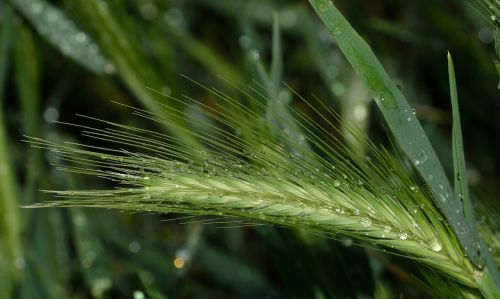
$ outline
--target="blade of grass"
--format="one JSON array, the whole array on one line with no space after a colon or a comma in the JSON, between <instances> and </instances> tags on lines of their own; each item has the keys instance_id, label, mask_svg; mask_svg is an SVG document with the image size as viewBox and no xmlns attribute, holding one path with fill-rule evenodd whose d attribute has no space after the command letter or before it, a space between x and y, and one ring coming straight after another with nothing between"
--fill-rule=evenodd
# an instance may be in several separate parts
<instances>
[{"instance_id":1,"label":"blade of grass","mask_svg":"<svg viewBox=\"0 0 500 299\"><path fill-rule=\"evenodd\" d=\"M31 237L26 250L26 256L37 258L30 258L27 267L32 268L37 275L36 280L41 282L41 286L33 287L38 290L46 288L47 297L60 298L68 297L69 290L64 287L68 284L69 276L69 263L67 233L63 222L62 211L53 210L28 214L24 214L23 232ZM41 137L46 136L40 119L42 103L41 64L37 42L34 32L23 22L17 26L14 56L15 81L17 89L18 98L23 118L23 131L27 134ZM42 155L28 147L24 152L26 168L26 178L23 187L23 202L33 202L36 195L36 190L47 188L51 186L49 176L39 176L46 171ZM22 289L33 282L23 281Z\"/></svg>"},{"instance_id":2,"label":"blade of grass","mask_svg":"<svg viewBox=\"0 0 500 299\"><path fill-rule=\"evenodd\" d=\"M0 213L1 217L0 224L2 245L8 250L0 252L1 255L6 255L0 259L7 261L10 274L3 276L6 280L18 278L20 274L19 269L14 265L22 259L21 233L21 222L18 207L18 191L14 171L11 164L11 156L9 153L9 142L5 126L6 122L4 118L3 98L4 92L7 68L9 63L9 49L12 42L13 34L13 12L10 6L5 5L2 16L2 23L0 51ZM10 293L7 288L4 293Z\"/></svg>"},{"instance_id":3,"label":"blade of grass","mask_svg":"<svg viewBox=\"0 0 500 299\"><path fill-rule=\"evenodd\" d=\"M474 211L471 203L468 183L468 179L465 161L460 116L454 66L449 51L447 56L448 62L448 69L451 101L453 117L452 136L452 150L454 170L454 199L462 202L463 214L469 227L476 227L476 223L474 217ZM486 298L495 298L498 294L498 286L500 286L500 275L489 250L485 243L481 239L480 262L484 265L486 262L486 269L481 272L477 271L476 280Z\"/></svg>"},{"instance_id":4,"label":"blade of grass","mask_svg":"<svg viewBox=\"0 0 500 299\"><path fill-rule=\"evenodd\" d=\"M273 28L272 51L272 56L271 63L270 78L272 82L275 89L278 90L281 85L282 76L283 70L283 59L281 41L281 37L280 20L278 12L273 12Z\"/></svg>"},{"instance_id":5,"label":"blade of grass","mask_svg":"<svg viewBox=\"0 0 500 299\"><path fill-rule=\"evenodd\" d=\"M474 264L479 265L477 235L476 231L465 224L464 215L455 213L461 206L461 202L451 199L452 190L443 168L424 130L413 113L411 108L404 96L391 79L369 46L349 23L331 1L323 0L308 0L327 28L350 63L371 92L390 129L397 143L412 163L428 187L433 196L433 200L440 209L455 232L463 249Z\"/></svg>"},{"instance_id":6,"label":"blade of grass","mask_svg":"<svg viewBox=\"0 0 500 299\"><path fill-rule=\"evenodd\" d=\"M290 111L289 103L292 98L289 90L284 89L282 85L283 63L283 57L281 43L281 38L280 19L278 13L273 13L273 28L270 70L267 72L267 67L263 61L259 52L257 49L250 49L246 52L250 57L250 61L253 65L259 78L259 82L262 86L263 91L267 97L265 98L266 104L265 110L266 116L266 121L270 124L270 128L274 138L283 140L287 147L295 155L301 155L302 151L306 150L306 152L310 150L298 123ZM253 41L254 44L261 44L256 41ZM254 39L257 39L256 34Z\"/></svg>"},{"instance_id":7,"label":"blade of grass","mask_svg":"<svg viewBox=\"0 0 500 299\"><path fill-rule=\"evenodd\" d=\"M103 74L105 67L109 62L102 54L98 45L68 17L60 10L55 6L43 0L11 0L12 4L26 17L42 37L59 50L61 53L87 69L97 74Z\"/></svg>"},{"instance_id":8,"label":"blade of grass","mask_svg":"<svg viewBox=\"0 0 500 299\"><path fill-rule=\"evenodd\" d=\"M17 97L22 112L23 120L23 133L42 137L41 128L39 121L40 115L41 90L40 81L40 60L38 56L38 51L30 29L25 24L21 24L17 27L14 57L14 76L16 85ZM23 199L23 203L33 203L37 188L36 184L41 181L39 176L40 172L43 168L43 160L41 154L28 148L26 156L26 176L24 188L25 192ZM31 214L28 218L32 219Z\"/></svg>"},{"instance_id":9,"label":"blade of grass","mask_svg":"<svg viewBox=\"0 0 500 299\"><path fill-rule=\"evenodd\" d=\"M447 54L448 63L448 67L450 91L453 119L452 134L452 148L454 171L454 199L462 202L463 212L466 221L470 227L475 227L475 222L473 213L473 209L471 205L465 161L460 116L455 75L453 63L450 53Z\"/></svg>"}]
</instances>

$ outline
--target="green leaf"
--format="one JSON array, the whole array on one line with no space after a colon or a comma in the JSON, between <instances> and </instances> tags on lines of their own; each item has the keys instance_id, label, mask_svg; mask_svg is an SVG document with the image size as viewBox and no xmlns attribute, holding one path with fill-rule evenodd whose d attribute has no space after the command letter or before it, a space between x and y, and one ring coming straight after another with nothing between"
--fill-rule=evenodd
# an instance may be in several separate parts
<instances>
[{"instance_id":1,"label":"green leaf","mask_svg":"<svg viewBox=\"0 0 500 299\"><path fill-rule=\"evenodd\" d=\"M21 114L23 118L23 133L35 136L43 137L40 123L41 93L40 62L38 53L38 49L31 29L25 24L20 24L16 31L16 40L14 44L14 77L16 85L17 100L20 106ZM40 173L43 169L43 159L42 154L29 148L26 151L26 162L25 183L23 187L25 191L21 199L23 204L32 203L40 186L39 184L47 178L40 178ZM32 215L26 215L30 219Z\"/></svg>"},{"instance_id":2,"label":"green leaf","mask_svg":"<svg viewBox=\"0 0 500 299\"><path fill-rule=\"evenodd\" d=\"M451 198L452 190L443 168L428 138L404 96L391 79L369 46L354 29L331 1L323 0L308 0L333 36L341 50L362 80L370 91L383 115L394 138L402 150L411 161L433 195L433 200L440 209L455 232L463 249L473 262L478 265L477 241L476 233L466 226L464 215L456 212L462 204Z\"/></svg>"},{"instance_id":3,"label":"green leaf","mask_svg":"<svg viewBox=\"0 0 500 299\"><path fill-rule=\"evenodd\" d=\"M270 78L272 82L276 91L280 88L281 84L283 69L283 59L281 41L280 19L278 13L274 11L273 16L273 28L272 51L272 58L271 63Z\"/></svg>"},{"instance_id":4,"label":"green leaf","mask_svg":"<svg viewBox=\"0 0 500 299\"><path fill-rule=\"evenodd\" d=\"M7 134L6 123L4 118L3 99L7 71L7 67L9 63L9 49L13 39L13 12L10 6L6 5L2 14L2 25L0 33L0 216L0 247L5 250L0 250L0 275L6 278L4 283L0 284L0 294L2 295L10 293L10 289L13 278L18 278L19 270L15 267L15 263L21 261L22 254L21 237L21 222L18 207L18 193L15 173L11 164L11 159L9 141Z\"/></svg>"},{"instance_id":5,"label":"green leaf","mask_svg":"<svg viewBox=\"0 0 500 299\"><path fill-rule=\"evenodd\" d=\"M465 162L460 116L454 68L452 59L449 52L447 56L448 62L448 67L450 91L453 119L452 134L452 148L454 171L454 199L463 204L460 207L463 211L464 216L467 223L470 228L475 228L475 222L473 213L473 209L471 205L470 198L467 173Z\"/></svg>"},{"instance_id":6,"label":"green leaf","mask_svg":"<svg viewBox=\"0 0 500 299\"><path fill-rule=\"evenodd\" d=\"M105 68L109 63L102 54L99 47L95 42L58 8L47 2L42 0L10 0L13 4L33 25L39 34L66 56L87 69L98 74L102 74Z\"/></svg>"}]
</instances>

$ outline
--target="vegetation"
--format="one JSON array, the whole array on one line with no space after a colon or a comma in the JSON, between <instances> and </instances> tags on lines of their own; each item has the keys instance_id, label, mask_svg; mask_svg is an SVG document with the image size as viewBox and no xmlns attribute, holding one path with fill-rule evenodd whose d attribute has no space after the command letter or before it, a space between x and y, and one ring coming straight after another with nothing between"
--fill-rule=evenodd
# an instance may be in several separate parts
<instances>
[{"instance_id":1,"label":"vegetation","mask_svg":"<svg viewBox=\"0 0 500 299\"><path fill-rule=\"evenodd\" d=\"M498 187L496 183L499 160L491 141L500 131L492 111L498 111L498 3L491 1L466 2L421 1L407 5L391 1L375 1L368 6L354 1L311 0L306 2L264 1L120 1L84 0L56 2L13 0L1 6L0 89L0 210L2 214L0 246L0 271L5 278L0 284L1 298L127 298L230 298L235 297L298 298L500 298Z\"/></svg>"}]
</instances>

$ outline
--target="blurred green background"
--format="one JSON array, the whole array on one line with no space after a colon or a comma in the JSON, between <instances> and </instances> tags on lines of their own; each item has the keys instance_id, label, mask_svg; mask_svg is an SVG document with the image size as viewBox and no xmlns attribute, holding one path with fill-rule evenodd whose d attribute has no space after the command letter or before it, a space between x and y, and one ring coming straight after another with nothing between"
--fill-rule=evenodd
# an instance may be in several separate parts
<instances>
[{"instance_id":1,"label":"blurred green background","mask_svg":"<svg viewBox=\"0 0 500 299\"><path fill-rule=\"evenodd\" d=\"M35 149L22 142L23 134L59 142L80 140L79 129L57 125L54 121L87 124L80 114L165 132L190 144L197 143L168 124L155 124L133 116L121 103L162 115L161 104L173 106L195 119L204 117L187 104L176 102L151 90L174 96L185 94L208 106L214 101L211 95L182 76L186 76L206 86L221 88L231 94L235 91L221 82L226 80L246 91L249 84L266 85L261 71L271 69L273 34L273 12L278 18L283 60L282 80L304 97L316 95L340 114L366 131L375 142L387 143L382 119L368 94L306 1L226 0L194 0L190 1L130 0L9 0L0 3L0 298L375 298L428 298L432 291L420 280L416 266L409 261L353 245L350 239L335 241L313 236L305 232L268 226L240 228L214 223L201 223L199 218L174 219L179 215L141 215L102 210L70 209L27 210L18 206L46 200L51 196L38 191L45 189L97 189L106 187L105 182L59 171L51 165L61 163L54 153ZM451 120L446 55L448 49L454 57L461 108L463 132L471 185L490 207L498 207L500 159L497 142L500 138L500 102L499 79L495 64L494 32L490 22L473 3L455 0L370 0L336 0L336 4L371 46L414 107L445 166L451 169ZM291 105L309 112L292 98ZM173 123L184 126L183 122L172 118Z\"/></svg>"}]
</instances>

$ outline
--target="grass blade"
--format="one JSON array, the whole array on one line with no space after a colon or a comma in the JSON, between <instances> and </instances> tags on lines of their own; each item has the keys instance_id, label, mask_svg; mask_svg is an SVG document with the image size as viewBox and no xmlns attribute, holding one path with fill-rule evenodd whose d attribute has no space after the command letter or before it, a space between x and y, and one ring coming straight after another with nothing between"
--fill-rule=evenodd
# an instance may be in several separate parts
<instances>
[{"instance_id":1,"label":"grass blade","mask_svg":"<svg viewBox=\"0 0 500 299\"><path fill-rule=\"evenodd\" d=\"M475 223L472 206L471 205L465 161L460 116L455 75L453 63L450 53L447 56L448 61L449 83L453 117L452 140L452 148L454 171L454 199L462 202L463 212L466 221L470 228L475 227Z\"/></svg>"},{"instance_id":2,"label":"grass blade","mask_svg":"<svg viewBox=\"0 0 500 299\"><path fill-rule=\"evenodd\" d=\"M103 74L105 67L110 62L103 56L99 47L95 42L58 8L43 0L12 0L13 5L31 22L40 35L46 39L51 44L58 49L61 53L87 69L97 74Z\"/></svg>"},{"instance_id":3,"label":"grass blade","mask_svg":"<svg viewBox=\"0 0 500 299\"><path fill-rule=\"evenodd\" d=\"M272 50L272 55L270 75L271 80L275 89L278 90L281 85L282 76L283 70L283 62L281 40L280 20L278 12L273 12L273 27Z\"/></svg>"},{"instance_id":4,"label":"grass blade","mask_svg":"<svg viewBox=\"0 0 500 299\"><path fill-rule=\"evenodd\" d=\"M428 138L404 96L391 79L369 46L354 29L331 1L323 0L308 0L333 36L341 50L362 80L369 89L386 121L390 130L399 146L410 160L428 187L433 196L433 200L440 209L455 232L462 247L473 262L478 266L479 262L477 248L477 233L466 225L460 225L465 223L464 215L455 213L457 209L461 209L461 203L451 199L452 190L443 168Z\"/></svg>"},{"instance_id":5,"label":"grass blade","mask_svg":"<svg viewBox=\"0 0 500 299\"><path fill-rule=\"evenodd\" d=\"M7 250L0 252L0 258L1 262L0 269L9 272L5 278L5 283L1 285L0 294L9 294L10 284L10 279L19 277L19 270L14 264L20 261L22 256L22 249L20 236L21 228L20 217L18 207L18 192L15 178L15 174L11 164L11 156L9 153L9 142L5 125L3 99L6 76L9 59L9 48L12 43L13 33L13 12L10 6L6 5L2 14L2 24L0 40L0 141L0 215L2 215L0 219L0 244L2 249Z\"/></svg>"},{"instance_id":6,"label":"grass blade","mask_svg":"<svg viewBox=\"0 0 500 299\"><path fill-rule=\"evenodd\" d=\"M449 51L447 56L448 62L448 67L450 91L453 118L452 137L452 150L454 170L454 199L462 202L463 214L469 227L476 227L476 223L474 217L474 211L471 202L468 183L468 179L465 161L461 125L455 74L453 62ZM495 298L498 294L498 287L500 284L500 275L489 250L483 241L481 241L480 262L484 265L486 262L486 269L479 275L476 278L483 294L488 298Z\"/></svg>"}]
</instances>

